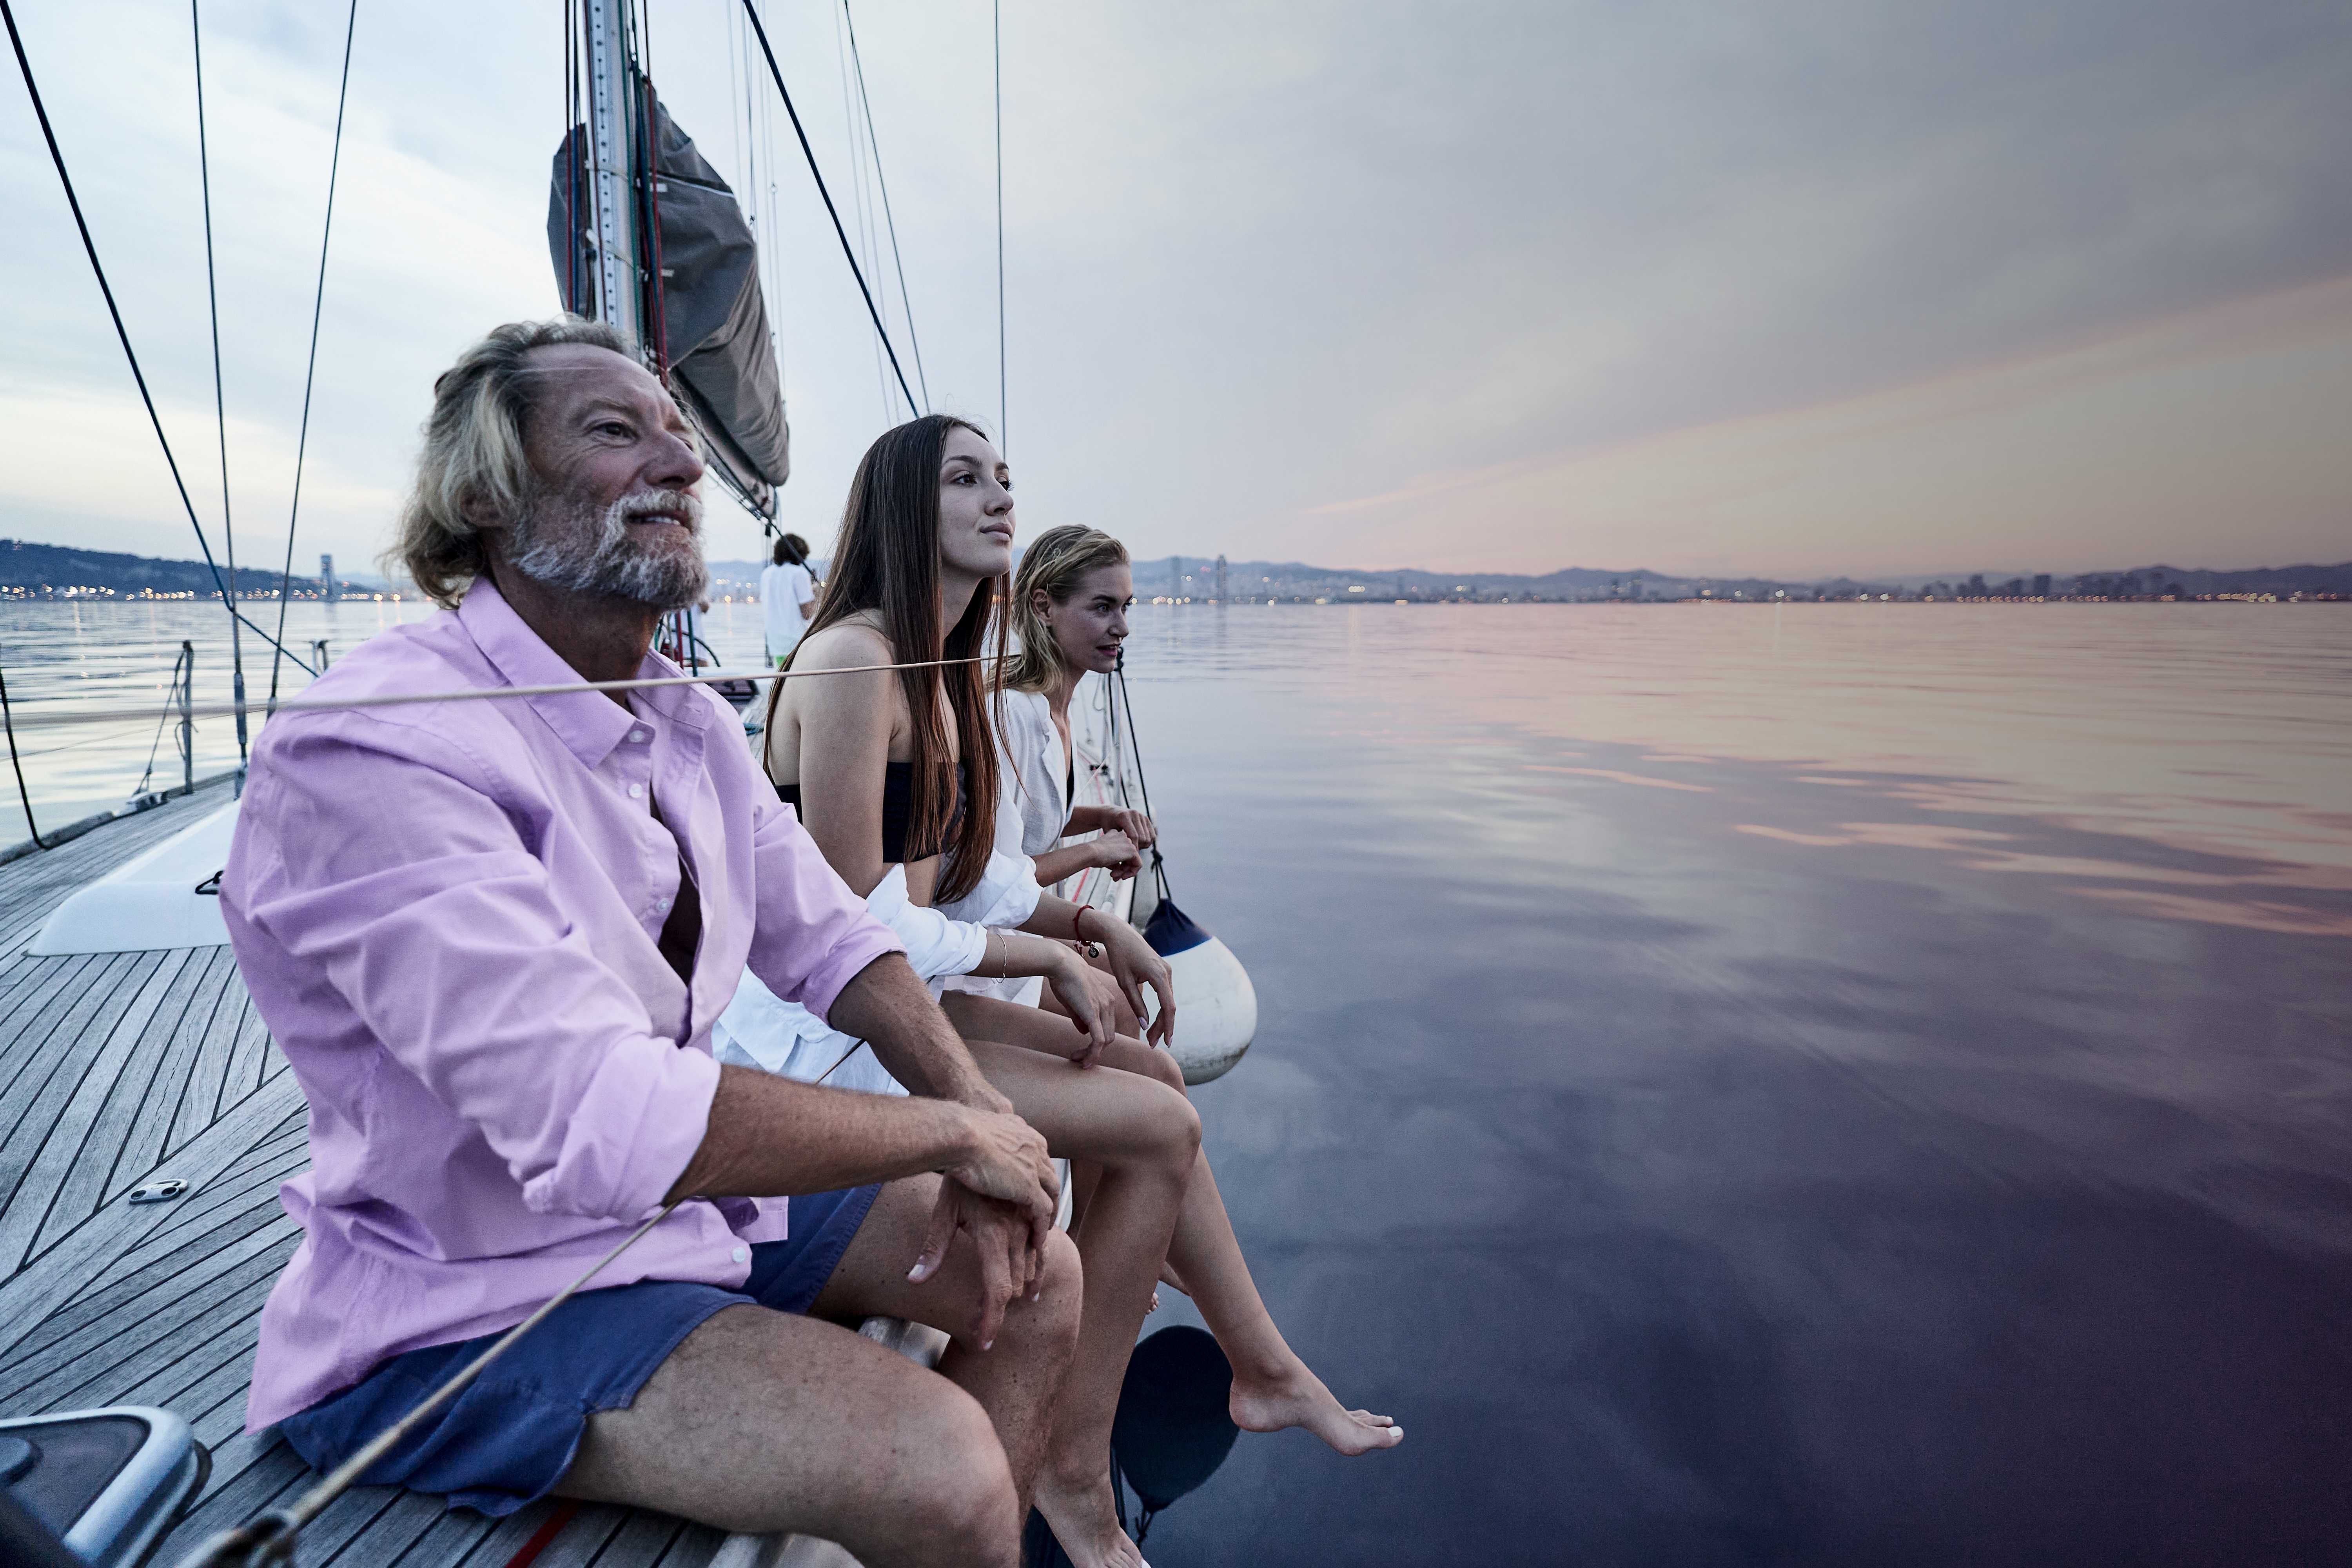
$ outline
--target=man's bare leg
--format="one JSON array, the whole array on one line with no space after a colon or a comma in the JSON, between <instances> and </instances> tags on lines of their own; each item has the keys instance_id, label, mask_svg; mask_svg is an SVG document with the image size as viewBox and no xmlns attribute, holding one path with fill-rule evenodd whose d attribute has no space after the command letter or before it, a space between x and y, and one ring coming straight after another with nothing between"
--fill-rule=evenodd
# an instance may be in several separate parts
<instances>
[{"instance_id":1,"label":"man's bare leg","mask_svg":"<svg viewBox=\"0 0 2352 1568\"><path fill-rule=\"evenodd\" d=\"M950 1247L948 1267L920 1285L908 1279L908 1265L923 1248L939 1184L938 1177L917 1177L886 1185L811 1310L814 1317L835 1319L888 1316L923 1322L954 1336L937 1370L975 1399L988 1414L1009 1468L1021 1519L1026 1520L1069 1360L1068 1342L1075 1339L1081 1305L1081 1270L1070 1238L1056 1232L1037 1301L1015 1301L992 1349L981 1351L968 1338L974 1287L958 1271L973 1266L969 1246ZM1059 1328L1066 1337L1059 1357L1024 1353L1023 1335L1034 1338L1040 1327Z\"/></svg>"},{"instance_id":2,"label":"man's bare leg","mask_svg":"<svg viewBox=\"0 0 2352 1568\"><path fill-rule=\"evenodd\" d=\"M1288 1345L1265 1307L1234 1235L1204 1152L1196 1161L1167 1255L1178 1287L1191 1296L1235 1370L1228 1409L1237 1426L1260 1433L1303 1426L1341 1454L1353 1456L1401 1443L1403 1432L1389 1416L1345 1408ZM960 1029L976 1028L1044 1054L1059 1042L1066 1021L990 998L967 995L951 1017ZM1181 1071L1168 1054L1123 1037L1105 1051L1099 1065L1157 1079L1181 1092Z\"/></svg>"},{"instance_id":3,"label":"man's bare leg","mask_svg":"<svg viewBox=\"0 0 2352 1568\"><path fill-rule=\"evenodd\" d=\"M870 1568L964 1563L1015 1568L1025 1508L990 1412L965 1389L836 1324L745 1305L722 1310L702 1324L655 1373L629 1408L593 1415L573 1464L554 1490L565 1496L659 1509L730 1531L804 1532L841 1542ZM1080 1288L1074 1248L1057 1236L1036 1300L1013 1302L988 1357L997 1383L1029 1389L1058 1384L1075 1333ZM929 1315L964 1325L981 1290L974 1249L961 1241L928 1284ZM874 1207L892 1215L910 1201L928 1215L938 1178L888 1184ZM1040 1425L1037 1412L1013 1410L1014 1426ZM920 1237L905 1249L910 1263Z\"/></svg>"}]
</instances>

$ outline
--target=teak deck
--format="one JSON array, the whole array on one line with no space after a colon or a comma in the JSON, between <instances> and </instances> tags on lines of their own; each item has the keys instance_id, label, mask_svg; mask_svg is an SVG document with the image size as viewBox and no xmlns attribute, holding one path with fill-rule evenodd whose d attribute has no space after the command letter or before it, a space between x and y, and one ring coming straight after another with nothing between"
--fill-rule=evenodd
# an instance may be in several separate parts
<instances>
[{"instance_id":1,"label":"teak deck","mask_svg":"<svg viewBox=\"0 0 2352 1568\"><path fill-rule=\"evenodd\" d=\"M226 946L110 955L33 957L24 950L48 913L71 892L228 800L217 786L0 868L0 1415L18 1415L118 1404L163 1405L188 1418L214 1458L205 1495L154 1560L166 1568L212 1533L298 1495L313 1475L276 1436L247 1436L240 1430L259 1310L299 1235L277 1201L278 1186L307 1160L304 1099L255 1011ZM421 1495L374 1488L343 1495L303 1534L302 1568L502 1568L549 1518L544 1502L497 1521ZM583 1507L535 1560L534 1568L704 1568L726 1539L717 1531L655 1513ZM186 1179L190 1191L173 1202L133 1206L129 1190L161 1176Z\"/></svg>"}]
</instances>

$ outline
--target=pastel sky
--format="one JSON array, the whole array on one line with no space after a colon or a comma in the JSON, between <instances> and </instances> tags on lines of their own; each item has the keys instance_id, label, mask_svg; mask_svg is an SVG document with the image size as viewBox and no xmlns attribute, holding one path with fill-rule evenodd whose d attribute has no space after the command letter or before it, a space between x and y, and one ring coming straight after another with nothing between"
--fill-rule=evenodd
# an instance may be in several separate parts
<instances>
[{"instance_id":1,"label":"pastel sky","mask_svg":"<svg viewBox=\"0 0 2352 1568\"><path fill-rule=\"evenodd\" d=\"M2322 0L1790 1L1780 4L1147 5L1003 0L1009 448L1027 531L1079 521L1118 531L1137 552L1538 573L1568 565L1779 576L2344 561L2352 542L2352 7ZM482 328L556 309L544 238L548 162L562 132L559 5L362 0L297 558L363 564L383 543L436 373ZM241 561L278 560L284 542L344 16L333 0L208 0L204 8L232 489ZM23 0L25 41L199 510L217 542L220 520L187 7L143 0ZM20 88L0 84L0 188L12 243L0 249L0 535L184 557L195 553ZM795 452L784 517L824 547L858 452L894 418L859 300L771 89L744 78L737 0L650 0L656 81L679 121L761 209ZM976 0L851 0L925 373L937 407L999 418L989 7ZM851 139L838 0L761 0L811 140L856 237L877 231L868 161ZM753 555L759 529L721 499L711 509L714 555ZM903 353L908 342L884 242L871 238Z\"/></svg>"}]
</instances>

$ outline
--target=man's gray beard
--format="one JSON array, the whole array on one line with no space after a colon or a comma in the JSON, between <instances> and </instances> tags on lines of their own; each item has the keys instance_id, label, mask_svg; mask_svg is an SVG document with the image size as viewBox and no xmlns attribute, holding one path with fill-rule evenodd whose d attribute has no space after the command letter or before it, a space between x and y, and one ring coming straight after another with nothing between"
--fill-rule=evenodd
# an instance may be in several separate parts
<instances>
[{"instance_id":1,"label":"man's gray beard","mask_svg":"<svg viewBox=\"0 0 2352 1568\"><path fill-rule=\"evenodd\" d=\"M587 505L562 491L542 490L509 529L509 563L521 574L550 587L626 600L663 611L685 608L704 597L710 579L699 543L699 498L685 495L693 522L693 550L686 553L641 550L629 539L630 519L656 501L671 505L679 498L661 492L636 492L615 500L596 521L587 521ZM550 526L569 519L575 526Z\"/></svg>"}]
</instances>

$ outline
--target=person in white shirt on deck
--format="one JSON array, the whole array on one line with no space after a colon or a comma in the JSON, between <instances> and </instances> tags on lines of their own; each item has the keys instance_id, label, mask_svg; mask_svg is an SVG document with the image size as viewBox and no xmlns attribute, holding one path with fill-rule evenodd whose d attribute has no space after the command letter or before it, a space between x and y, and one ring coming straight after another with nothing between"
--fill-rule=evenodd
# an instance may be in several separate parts
<instances>
[{"instance_id":1,"label":"person in white shirt on deck","mask_svg":"<svg viewBox=\"0 0 2352 1568\"><path fill-rule=\"evenodd\" d=\"M774 543L771 564L762 570L758 589L762 610L766 658L771 667L780 667L799 641L806 626L808 614L815 600L815 581L806 563L810 549L805 541L795 533L783 533Z\"/></svg>"}]
</instances>

